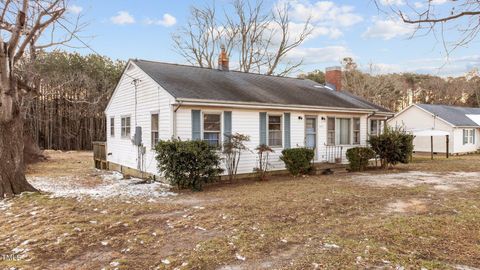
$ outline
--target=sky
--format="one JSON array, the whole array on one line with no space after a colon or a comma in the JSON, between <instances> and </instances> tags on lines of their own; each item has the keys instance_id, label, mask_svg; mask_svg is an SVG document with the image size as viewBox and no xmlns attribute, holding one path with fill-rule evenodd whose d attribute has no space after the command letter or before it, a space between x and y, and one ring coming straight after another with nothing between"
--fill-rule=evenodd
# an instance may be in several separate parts
<instances>
[{"instance_id":1,"label":"sky","mask_svg":"<svg viewBox=\"0 0 480 270\"><path fill-rule=\"evenodd\" d=\"M300 72L306 72L331 66L339 65L342 58L351 56L358 63L361 69L375 73L413 72L443 76L459 76L480 65L480 37L466 45L456 49L447 57L441 42L431 35L411 37L414 29L400 21L395 17L379 11L372 0L337 1L295 0L288 2L292 22L301 26L310 15L313 32L309 39L299 47L291 51L287 57L291 61L305 60ZM206 0L198 1L140 0L70 0L68 9L71 16L82 14L82 21L88 24L80 34L81 38L98 53L116 59L126 60L135 58L183 64L187 63L174 49L171 35L187 23L191 6L202 6L212 1ZM384 4L385 10L391 5L403 8L406 0L380 0L380 5ZM438 10L448 9L448 0L432 0ZM429 0L418 0L413 4L421 9ZM281 0L265 0L265 6L272 7ZM215 0L217 6L228 5L231 0ZM88 48L75 49L83 54L92 53Z\"/></svg>"}]
</instances>

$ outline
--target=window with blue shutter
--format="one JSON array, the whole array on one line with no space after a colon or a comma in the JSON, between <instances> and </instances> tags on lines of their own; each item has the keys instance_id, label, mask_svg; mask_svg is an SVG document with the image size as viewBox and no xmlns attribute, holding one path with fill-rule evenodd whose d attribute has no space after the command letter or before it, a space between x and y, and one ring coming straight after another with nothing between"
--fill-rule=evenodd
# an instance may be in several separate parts
<instances>
[{"instance_id":1,"label":"window with blue shutter","mask_svg":"<svg viewBox=\"0 0 480 270\"><path fill-rule=\"evenodd\" d=\"M201 140L201 111L199 110L192 110L192 117L191 115L192 121L192 140Z\"/></svg>"},{"instance_id":2,"label":"window with blue shutter","mask_svg":"<svg viewBox=\"0 0 480 270\"><path fill-rule=\"evenodd\" d=\"M289 113L284 113L284 140L285 140L284 144L284 148L288 149L289 148L291 147L291 126L290 128L291 122L291 114Z\"/></svg>"},{"instance_id":3,"label":"window with blue shutter","mask_svg":"<svg viewBox=\"0 0 480 270\"><path fill-rule=\"evenodd\" d=\"M267 113L265 112L260 112L259 115L259 129L260 141L260 145L267 144L267 129L266 131L267 125L266 126L267 118Z\"/></svg>"}]
</instances>

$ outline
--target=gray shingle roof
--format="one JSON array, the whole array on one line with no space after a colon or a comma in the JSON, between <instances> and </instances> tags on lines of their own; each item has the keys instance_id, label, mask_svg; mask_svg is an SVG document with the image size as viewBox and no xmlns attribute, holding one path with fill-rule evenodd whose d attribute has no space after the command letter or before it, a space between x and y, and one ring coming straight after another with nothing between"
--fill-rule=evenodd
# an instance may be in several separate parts
<instances>
[{"instance_id":1,"label":"gray shingle roof","mask_svg":"<svg viewBox=\"0 0 480 270\"><path fill-rule=\"evenodd\" d=\"M420 107L439 117L455 126L463 126L468 127L470 126L475 127L479 126L476 123L466 116L468 114L475 114L480 115L480 108L459 107L453 106L444 105L424 104L416 104Z\"/></svg>"},{"instance_id":2,"label":"gray shingle roof","mask_svg":"<svg viewBox=\"0 0 480 270\"><path fill-rule=\"evenodd\" d=\"M218 101L246 102L287 105L294 105L328 107L376 110L383 112L390 112L389 110L366 101L347 92L341 91L333 91L311 80L285 77L271 76L233 71L222 71L214 69L141 60L131 60L141 69L173 96L177 98L209 100Z\"/></svg>"}]
</instances>

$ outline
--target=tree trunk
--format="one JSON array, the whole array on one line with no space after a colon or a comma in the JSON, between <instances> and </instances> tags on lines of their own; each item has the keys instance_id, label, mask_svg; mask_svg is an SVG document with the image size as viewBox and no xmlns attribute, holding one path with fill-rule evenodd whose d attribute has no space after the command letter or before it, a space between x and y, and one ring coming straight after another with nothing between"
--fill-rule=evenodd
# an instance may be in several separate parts
<instances>
[{"instance_id":1,"label":"tree trunk","mask_svg":"<svg viewBox=\"0 0 480 270\"><path fill-rule=\"evenodd\" d=\"M23 153L24 148L23 129L23 120L21 115L16 115L11 121L5 122L0 122L0 199L27 191L36 191L36 189L26 181L24 170Z\"/></svg>"}]
</instances>

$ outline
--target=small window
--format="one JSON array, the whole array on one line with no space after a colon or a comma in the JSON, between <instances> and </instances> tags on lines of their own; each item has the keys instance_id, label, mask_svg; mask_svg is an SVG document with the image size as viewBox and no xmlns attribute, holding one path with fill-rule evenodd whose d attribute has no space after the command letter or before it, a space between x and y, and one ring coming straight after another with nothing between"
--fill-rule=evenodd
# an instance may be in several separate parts
<instances>
[{"instance_id":1,"label":"small window","mask_svg":"<svg viewBox=\"0 0 480 270\"><path fill-rule=\"evenodd\" d=\"M159 114L157 113L155 114L151 114L151 145L152 149L155 147L159 140Z\"/></svg>"},{"instance_id":2,"label":"small window","mask_svg":"<svg viewBox=\"0 0 480 270\"><path fill-rule=\"evenodd\" d=\"M281 128L282 128L281 122L282 116L270 115L268 117L268 132L269 146L277 146L281 147L282 145L282 132Z\"/></svg>"},{"instance_id":3,"label":"small window","mask_svg":"<svg viewBox=\"0 0 480 270\"><path fill-rule=\"evenodd\" d=\"M360 144L360 118L353 118L353 144Z\"/></svg>"},{"instance_id":4,"label":"small window","mask_svg":"<svg viewBox=\"0 0 480 270\"><path fill-rule=\"evenodd\" d=\"M110 136L113 137L115 136L115 119L116 118L112 117L110 119Z\"/></svg>"},{"instance_id":5,"label":"small window","mask_svg":"<svg viewBox=\"0 0 480 270\"><path fill-rule=\"evenodd\" d=\"M335 145L335 118L331 117L328 117L327 124L327 144L330 145Z\"/></svg>"},{"instance_id":6,"label":"small window","mask_svg":"<svg viewBox=\"0 0 480 270\"><path fill-rule=\"evenodd\" d=\"M474 132L476 132L472 129L464 129L463 132L463 144L475 144Z\"/></svg>"},{"instance_id":7,"label":"small window","mask_svg":"<svg viewBox=\"0 0 480 270\"><path fill-rule=\"evenodd\" d=\"M220 146L221 128L221 115L219 114L207 114L206 112L203 116L203 139L213 146L218 147Z\"/></svg>"},{"instance_id":8,"label":"small window","mask_svg":"<svg viewBox=\"0 0 480 270\"><path fill-rule=\"evenodd\" d=\"M379 121L377 120L371 120L370 123L370 134L371 136L375 136L379 135Z\"/></svg>"},{"instance_id":9,"label":"small window","mask_svg":"<svg viewBox=\"0 0 480 270\"><path fill-rule=\"evenodd\" d=\"M127 117L121 117L121 134L122 138L129 138L131 133L131 124L130 126L131 121L129 116L125 116Z\"/></svg>"}]
</instances>

